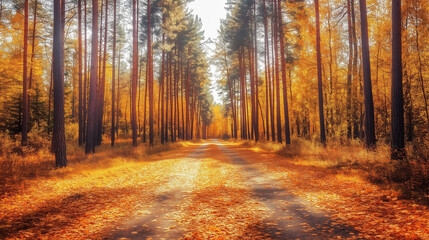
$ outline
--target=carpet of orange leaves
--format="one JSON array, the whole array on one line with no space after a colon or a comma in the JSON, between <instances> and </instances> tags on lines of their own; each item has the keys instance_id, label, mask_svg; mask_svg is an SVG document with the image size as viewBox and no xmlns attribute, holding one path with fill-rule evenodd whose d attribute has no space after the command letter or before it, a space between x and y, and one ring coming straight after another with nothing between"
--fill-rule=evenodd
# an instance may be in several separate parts
<instances>
[{"instance_id":1,"label":"carpet of orange leaves","mask_svg":"<svg viewBox=\"0 0 429 240\"><path fill-rule=\"evenodd\" d=\"M429 239L429 212L426 206L419 205L409 200L399 199L399 193L392 190L385 190L363 179L356 173L342 170L326 168L321 163L314 163L311 159L307 161L299 158L286 158L276 154L256 149L243 148L236 144L231 145L241 156L256 164L268 174L275 177L278 181L282 182L286 189L311 202L316 206L329 212L341 223L350 225L360 232L359 237L367 239Z\"/></svg>"},{"instance_id":2,"label":"carpet of orange leaves","mask_svg":"<svg viewBox=\"0 0 429 240\"><path fill-rule=\"evenodd\" d=\"M181 161L182 166L177 166L178 160L182 160L202 144L184 144L182 148L163 153L158 153L139 159L132 157L123 157L107 167L97 168L93 166L87 169L81 165L91 162L91 158L121 158L116 154L99 153L67 170L56 170L51 176L24 181L15 191L2 193L0 200L0 238L9 239L102 239L116 229L120 228L125 221L148 214L157 202L156 190L171 181L173 173L186 168L186 161ZM279 182L289 192L310 202L316 207L329 212L337 223L354 227L360 234L349 238L354 239L429 239L429 213L427 208L407 200L399 199L397 192L384 190L370 183L351 172L335 169L326 168L313 164L279 156L273 153L258 149L246 148L238 144L222 142L223 145L237 152L239 156ZM191 181L192 188L187 197L177 203L181 206L171 214L178 227L185 229L182 239L264 239L277 238L267 233L267 222L264 222L264 206L251 194L238 166L228 163L227 158L216 145L209 142L204 154L198 157L198 169Z\"/></svg>"}]
</instances>

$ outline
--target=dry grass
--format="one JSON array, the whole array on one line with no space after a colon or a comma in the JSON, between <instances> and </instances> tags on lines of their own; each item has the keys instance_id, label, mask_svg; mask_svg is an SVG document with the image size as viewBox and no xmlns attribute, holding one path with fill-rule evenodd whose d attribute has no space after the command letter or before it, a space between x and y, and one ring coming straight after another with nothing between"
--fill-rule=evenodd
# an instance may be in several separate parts
<instances>
[{"instance_id":1,"label":"dry grass","mask_svg":"<svg viewBox=\"0 0 429 240\"><path fill-rule=\"evenodd\" d=\"M104 139L102 146L96 147L96 154L85 155L84 148L78 146L76 136L70 133L74 126L68 126L66 132L68 167L63 169L55 169L55 161L54 156L50 151L50 141L48 137L42 133L38 132L31 132L29 135L29 145L25 147L21 147L20 136L13 138L5 134L0 134L1 141L0 142L0 196L7 192L13 191L26 180L55 177L63 178L93 171L102 170L116 167L133 162L150 161L154 161L158 155L170 150L177 149L183 146L193 145L193 143L172 143L150 147L146 144L140 142L137 148L132 148L132 141L129 139L120 139L116 141L114 149L110 145L110 139Z\"/></svg>"},{"instance_id":2,"label":"dry grass","mask_svg":"<svg viewBox=\"0 0 429 240\"><path fill-rule=\"evenodd\" d=\"M256 152L263 151L271 152L286 158L294 163L298 165L322 167L324 168L347 172L357 172L361 177L379 185L401 191L403 198L411 198L421 202L429 203L429 148L429 140L424 140L416 141L407 145L407 157L406 161L396 162L390 160L390 146L379 142L376 151L370 151L364 148L362 142L358 141L352 141L345 144L338 142L328 142L327 146L325 147L316 141L294 138L291 145L287 146L281 144L270 142L263 142L256 143L252 141L228 140L231 143L241 147L249 148Z\"/></svg>"}]
</instances>

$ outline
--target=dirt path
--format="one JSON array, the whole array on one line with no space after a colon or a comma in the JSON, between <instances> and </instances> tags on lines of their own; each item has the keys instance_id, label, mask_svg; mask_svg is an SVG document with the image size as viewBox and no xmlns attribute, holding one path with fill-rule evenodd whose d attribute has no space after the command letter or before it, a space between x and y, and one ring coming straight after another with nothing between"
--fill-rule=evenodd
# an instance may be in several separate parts
<instances>
[{"instance_id":1,"label":"dirt path","mask_svg":"<svg viewBox=\"0 0 429 240\"><path fill-rule=\"evenodd\" d=\"M96 157L119 162L112 165L77 171L71 167L70 173L26 182L25 187L18 192L9 194L0 199L0 239L213 239L406 239L429 239L428 209L405 200L398 200L374 185L345 173L315 166L299 165L295 160L282 157L272 153L231 143L218 141L209 141L204 143L188 143L177 149L144 157L133 155L124 159L125 148L114 154L99 153Z\"/></svg>"},{"instance_id":2,"label":"dirt path","mask_svg":"<svg viewBox=\"0 0 429 240\"><path fill-rule=\"evenodd\" d=\"M309 203L298 197L291 194L270 176L238 155L235 151L217 141L213 141L198 148L188 156L177 161L175 167L169 171L169 179L154 190L155 203L143 216L139 216L126 222L104 239L177 239L181 238L196 239L217 238L222 237L240 239L320 239L347 238L358 234L353 228L335 223L326 212L314 208Z\"/></svg>"},{"instance_id":3,"label":"dirt path","mask_svg":"<svg viewBox=\"0 0 429 240\"><path fill-rule=\"evenodd\" d=\"M231 163L237 165L245 179L246 183L250 189L254 198L265 206L266 210L264 214L266 217L265 221L274 223L274 227L268 229L271 238L276 239L314 239L347 238L357 234L357 231L349 226L335 223L327 213L316 208L306 201L292 194L278 183L274 178L263 172L256 166L247 161L233 150L217 142L215 142L221 151L230 159Z\"/></svg>"},{"instance_id":4,"label":"dirt path","mask_svg":"<svg viewBox=\"0 0 429 240\"><path fill-rule=\"evenodd\" d=\"M158 188L154 189L155 203L151 208L146 210L146 214L134 218L124 223L119 230L109 234L105 239L179 239L185 230L179 226L175 220L175 216L179 214L184 201L189 197L194 188L195 183L195 179L200 169L201 163L201 159L205 154L206 144L199 147L186 157L178 160L173 168L168 172L169 176L167 180L162 183Z\"/></svg>"}]
</instances>

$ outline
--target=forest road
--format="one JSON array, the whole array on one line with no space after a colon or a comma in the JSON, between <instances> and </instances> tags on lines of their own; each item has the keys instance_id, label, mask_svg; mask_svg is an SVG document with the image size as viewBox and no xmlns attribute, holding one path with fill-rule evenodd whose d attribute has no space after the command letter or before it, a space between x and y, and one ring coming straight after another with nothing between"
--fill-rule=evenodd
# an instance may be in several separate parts
<instances>
[{"instance_id":1,"label":"forest road","mask_svg":"<svg viewBox=\"0 0 429 240\"><path fill-rule=\"evenodd\" d=\"M264 163L249 161L249 157L256 153L244 148L239 151L224 142L213 140L203 144L185 158L178 160L167 181L155 190L157 202L149 209L145 215L125 222L119 229L109 233L105 239L245 239L358 239L358 232L351 227L335 222L328 213L321 210L292 193L260 166Z\"/></svg>"}]
</instances>

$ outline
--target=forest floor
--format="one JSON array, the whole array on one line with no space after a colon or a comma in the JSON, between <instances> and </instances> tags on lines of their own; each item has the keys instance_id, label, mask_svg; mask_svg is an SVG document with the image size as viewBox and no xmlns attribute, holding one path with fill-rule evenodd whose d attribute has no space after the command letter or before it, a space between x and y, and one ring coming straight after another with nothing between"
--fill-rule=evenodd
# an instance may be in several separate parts
<instances>
[{"instance_id":1,"label":"forest floor","mask_svg":"<svg viewBox=\"0 0 429 240\"><path fill-rule=\"evenodd\" d=\"M125 154L126 148L114 153L97 153L82 162L65 169L53 171L50 175L24 181L12 191L0 193L0 239L297 239L429 239L429 212L427 207L399 198L397 192L383 189L370 183L355 172L327 167L316 161L301 161L254 147L247 147L242 144L224 141L211 140L205 142L184 144L179 148L143 157L138 154ZM98 166L92 166L91 161L113 159L115 163ZM92 167L84 168L81 164L88 164Z\"/></svg>"}]
</instances>

